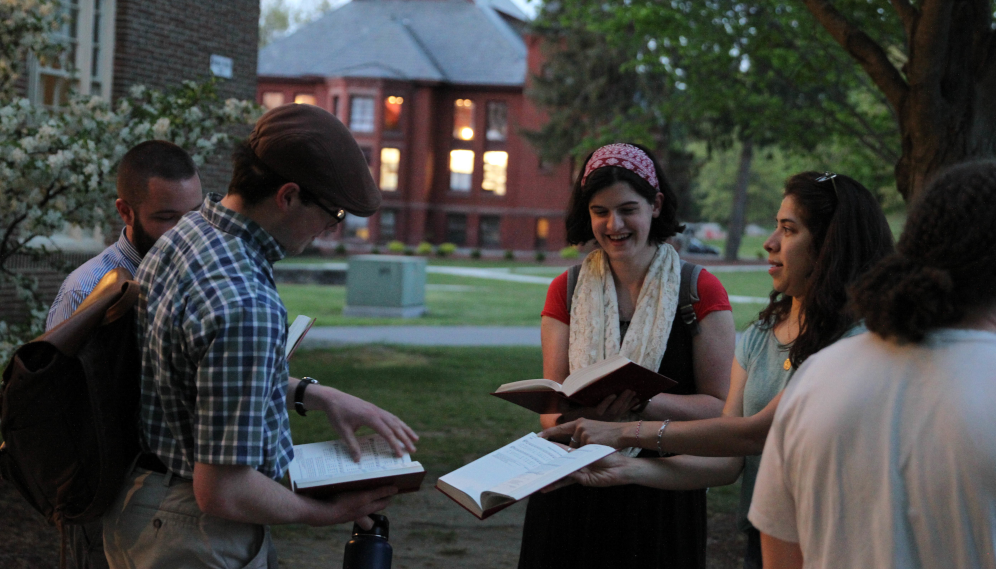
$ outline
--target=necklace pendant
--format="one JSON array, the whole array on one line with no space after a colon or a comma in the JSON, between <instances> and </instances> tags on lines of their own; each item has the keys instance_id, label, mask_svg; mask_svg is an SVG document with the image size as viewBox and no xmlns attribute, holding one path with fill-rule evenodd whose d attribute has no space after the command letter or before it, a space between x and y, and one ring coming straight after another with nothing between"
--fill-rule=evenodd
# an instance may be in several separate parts
<instances>
[{"instance_id":1,"label":"necklace pendant","mask_svg":"<svg viewBox=\"0 0 996 569\"><path fill-rule=\"evenodd\" d=\"M792 368L791 363L789 358L786 358L783 364L783 370L788 371Z\"/></svg>"}]
</instances>

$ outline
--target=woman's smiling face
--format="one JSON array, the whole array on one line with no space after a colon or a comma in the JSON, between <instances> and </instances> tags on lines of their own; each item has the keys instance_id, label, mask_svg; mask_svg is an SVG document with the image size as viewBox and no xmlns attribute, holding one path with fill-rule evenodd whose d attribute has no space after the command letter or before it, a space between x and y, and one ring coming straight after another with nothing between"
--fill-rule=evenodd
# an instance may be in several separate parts
<instances>
[{"instance_id":1,"label":"woman's smiling face","mask_svg":"<svg viewBox=\"0 0 996 569\"><path fill-rule=\"evenodd\" d=\"M769 273L772 277L774 290L791 297L801 299L807 291L809 278L813 270L815 261L812 249L812 235L803 222L802 215L793 196L785 196L776 217L777 228L765 242L764 247L768 253Z\"/></svg>"},{"instance_id":2,"label":"woman's smiling face","mask_svg":"<svg viewBox=\"0 0 996 569\"><path fill-rule=\"evenodd\" d=\"M588 208L591 219L592 231L596 240L611 259L621 259L636 254L649 246L649 236L652 219L658 217L661 211L663 196L658 192L653 203L649 202L624 181L619 181L595 193L589 201Z\"/></svg>"}]
</instances>

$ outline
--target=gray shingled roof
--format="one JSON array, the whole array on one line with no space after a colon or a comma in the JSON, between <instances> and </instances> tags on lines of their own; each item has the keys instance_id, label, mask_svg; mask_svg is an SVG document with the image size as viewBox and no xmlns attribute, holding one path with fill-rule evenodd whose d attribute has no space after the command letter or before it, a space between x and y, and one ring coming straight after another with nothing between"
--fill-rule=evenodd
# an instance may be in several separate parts
<instances>
[{"instance_id":1,"label":"gray shingled roof","mask_svg":"<svg viewBox=\"0 0 996 569\"><path fill-rule=\"evenodd\" d=\"M291 77L308 76L386 78L439 81L456 84L481 85L524 85L526 69L526 48L522 38L493 10L489 0L473 3L464 0L353 0L287 36L276 41L259 51L258 74L262 76Z\"/></svg>"}]
</instances>

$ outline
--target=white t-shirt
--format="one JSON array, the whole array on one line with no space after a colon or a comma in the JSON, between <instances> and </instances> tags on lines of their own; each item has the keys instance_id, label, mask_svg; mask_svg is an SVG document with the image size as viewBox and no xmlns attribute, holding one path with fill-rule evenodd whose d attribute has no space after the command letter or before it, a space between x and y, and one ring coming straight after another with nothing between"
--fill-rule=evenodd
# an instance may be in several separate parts
<instances>
[{"instance_id":1,"label":"white t-shirt","mask_svg":"<svg viewBox=\"0 0 996 569\"><path fill-rule=\"evenodd\" d=\"M766 442L748 519L757 529L784 541L799 542L807 568L996 568L996 333L949 329L932 332L921 344L896 345L869 333L840 341L810 358L798 371L785 392Z\"/></svg>"}]
</instances>

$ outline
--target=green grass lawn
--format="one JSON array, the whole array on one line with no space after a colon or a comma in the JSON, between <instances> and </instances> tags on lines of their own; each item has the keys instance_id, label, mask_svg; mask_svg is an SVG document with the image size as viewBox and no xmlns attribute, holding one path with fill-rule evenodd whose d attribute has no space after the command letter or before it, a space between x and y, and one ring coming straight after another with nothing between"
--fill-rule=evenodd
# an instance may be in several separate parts
<instances>
[{"instance_id":1,"label":"green grass lawn","mask_svg":"<svg viewBox=\"0 0 996 569\"><path fill-rule=\"evenodd\" d=\"M427 279L426 304L428 315L415 319L405 319L344 317L342 313L347 290L342 286L280 284L278 290L292 320L299 313L317 318L316 326L449 325L504 326L538 326L547 288L544 284L523 283L435 274L428 274Z\"/></svg>"},{"instance_id":2,"label":"green grass lawn","mask_svg":"<svg viewBox=\"0 0 996 569\"><path fill-rule=\"evenodd\" d=\"M372 402L396 414L421 436L414 459L419 460L432 476L441 475L539 428L538 415L487 394L503 383L542 376L542 356L539 348L440 348L369 346L358 346L298 352L291 361L291 374L300 377L306 375L319 378L322 382ZM336 438L332 429L322 415L303 417L291 412L291 424L295 444L321 441Z\"/></svg>"}]
</instances>

